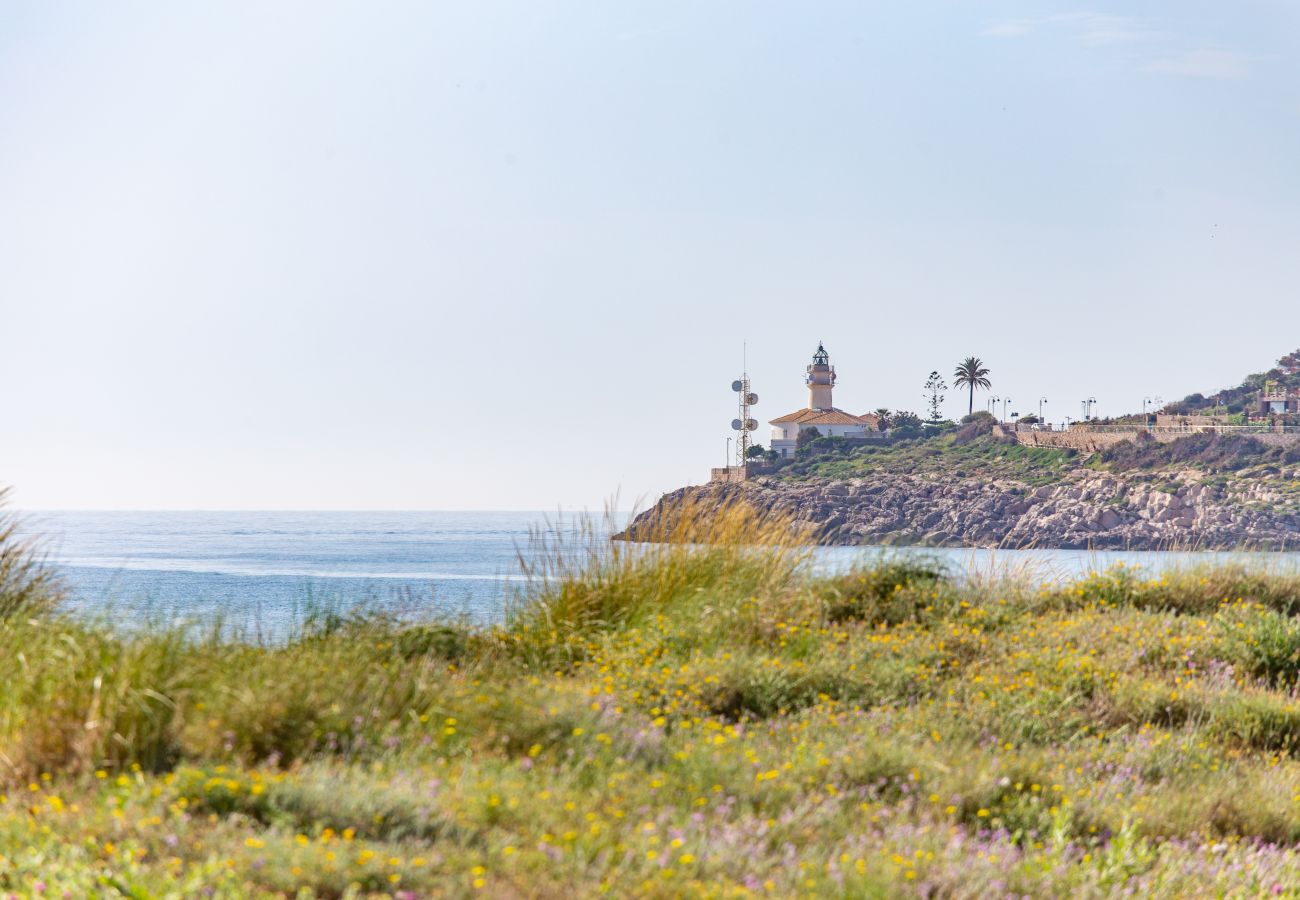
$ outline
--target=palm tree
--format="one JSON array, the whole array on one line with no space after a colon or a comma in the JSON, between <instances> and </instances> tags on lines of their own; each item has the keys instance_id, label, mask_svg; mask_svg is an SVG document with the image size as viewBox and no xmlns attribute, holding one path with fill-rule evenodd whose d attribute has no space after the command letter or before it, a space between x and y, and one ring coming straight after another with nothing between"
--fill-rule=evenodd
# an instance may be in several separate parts
<instances>
[{"instance_id":1,"label":"palm tree","mask_svg":"<svg viewBox=\"0 0 1300 900\"><path fill-rule=\"evenodd\" d=\"M968 387L970 399L968 413L973 415L973 396L975 388L988 389L992 386L988 377L989 371L978 357L971 356L967 358L958 365L954 372L954 388Z\"/></svg>"}]
</instances>

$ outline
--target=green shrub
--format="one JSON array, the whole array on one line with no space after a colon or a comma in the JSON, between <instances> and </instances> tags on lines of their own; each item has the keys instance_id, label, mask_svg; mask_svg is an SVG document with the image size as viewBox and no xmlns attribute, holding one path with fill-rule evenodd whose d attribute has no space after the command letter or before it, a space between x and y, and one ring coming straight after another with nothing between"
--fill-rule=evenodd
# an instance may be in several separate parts
<instances>
[{"instance_id":1,"label":"green shrub","mask_svg":"<svg viewBox=\"0 0 1300 900\"><path fill-rule=\"evenodd\" d=\"M1221 621L1223 654L1252 675L1276 687L1290 688L1300 680L1300 623L1292 616L1268 609L1251 611L1247 616L1228 616Z\"/></svg>"},{"instance_id":2,"label":"green shrub","mask_svg":"<svg viewBox=\"0 0 1300 900\"><path fill-rule=\"evenodd\" d=\"M843 575L822 582L819 590L825 602L828 618L833 622L857 621L892 624L915 618L933 604L935 588L950 582L947 570L938 560L924 558L918 559L898 558L869 567L855 569Z\"/></svg>"}]
</instances>

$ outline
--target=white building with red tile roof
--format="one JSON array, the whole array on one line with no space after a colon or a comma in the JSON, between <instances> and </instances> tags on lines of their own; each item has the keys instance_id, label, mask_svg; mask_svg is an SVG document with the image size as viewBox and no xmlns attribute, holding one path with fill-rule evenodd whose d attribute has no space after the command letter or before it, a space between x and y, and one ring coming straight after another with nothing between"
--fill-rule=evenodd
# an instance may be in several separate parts
<instances>
[{"instance_id":1,"label":"white building with red tile roof","mask_svg":"<svg viewBox=\"0 0 1300 900\"><path fill-rule=\"evenodd\" d=\"M806 428L816 428L822 437L862 438L879 430L879 418L872 414L857 416L833 407L832 394L837 375L821 343L806 371L805 381L809 391L809 403L807 407L769 421L772 428L770 444L772 450L782 456L794 455L799 432Z\"/></svg>"}]
</instances>

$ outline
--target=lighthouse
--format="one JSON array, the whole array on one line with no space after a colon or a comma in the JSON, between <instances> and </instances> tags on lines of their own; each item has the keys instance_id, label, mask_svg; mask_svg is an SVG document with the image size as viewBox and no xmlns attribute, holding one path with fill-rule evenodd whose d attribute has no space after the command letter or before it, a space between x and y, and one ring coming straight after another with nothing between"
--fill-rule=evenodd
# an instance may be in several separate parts
<instances>
[{"instance_id":1,"label":"lighthouse","mask_svg":"<svg viewBox=\"0 0 1300 900\"><path fill-rule=\"evenodd\" d=\"M833 406L832 392L838 378L823 344L819 342L818 347L805 371L805 381L808 391L808 404L805 408L769 421L772 427L770 446L781 457L794 455L800 430L815 428L819 436L864 440L870 435L879 433L880 419L872 414L856 416Z\"/></svg>"},{"instance_id":2,"label":"lighthouse","mask_svg":"<svg viewBox=\"0 0 1300 900\"><path fill-rule=\"evenodd\" d=\"M836 378L834 367L829 364L829 355L820 341L812 362L807 368L806 381L809 391L809 399L808 408L812 410L833 410L832 391Z\"/></svg>"}]
</instances>

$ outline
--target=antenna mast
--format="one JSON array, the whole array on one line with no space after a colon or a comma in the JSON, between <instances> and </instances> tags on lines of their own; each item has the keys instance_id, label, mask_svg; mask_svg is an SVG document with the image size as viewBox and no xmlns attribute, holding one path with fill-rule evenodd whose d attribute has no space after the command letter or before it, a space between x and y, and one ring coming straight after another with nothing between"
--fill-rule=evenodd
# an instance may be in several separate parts
<instances>
[{"instance_id":1,"label":"antenna mast","mask_svg":"<svg viewBox=\"0 0 1300 900\"><path fill-rule=\"evenodd\" d=\"M739 417L732 420L732 429L740 433L736 443L736 467L742 467L746 464L748 450L751 445L751 433L758 428L758 421L751 416L751 408L758 403L758 395L752 392L747 371L742 371L741 379L732 382L732 390L738 394L738 407ZM747 370L747 343L742 343L742 368Z\"/></svg>"}]
</instances>

